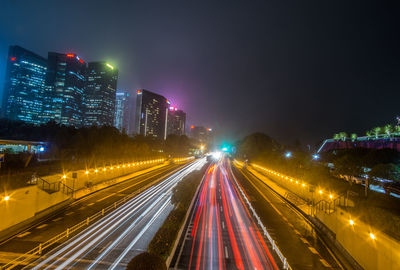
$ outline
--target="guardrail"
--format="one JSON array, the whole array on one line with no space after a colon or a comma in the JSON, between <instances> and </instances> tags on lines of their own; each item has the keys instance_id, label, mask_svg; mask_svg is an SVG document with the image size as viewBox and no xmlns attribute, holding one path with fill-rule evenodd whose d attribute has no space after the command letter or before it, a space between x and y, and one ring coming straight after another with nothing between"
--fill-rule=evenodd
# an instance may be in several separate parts
<instances>
[{"instance_id":1,"label":"guardrail","mask_svg":"<svg viewBox=\"0 0 400 270\"><path fill-rule=\"evenodd\" d=\"M145 186L126 196L109 206L105 208L93 215L89 217L77 224L67 229L63 232L57 235L43 243L39 244L38 246L14 259L6 264L1 266L0 267L1 270L9 270L14 268L19 265L27 265L34 259L38 256L42 255L43 251L47 249L61 240L69 237L73 233L82 228L88 226L96 220L115 209L119 206L123 204L128 200L140 193L144 190L150 187L154 183L152 182ZM173 172L166 175L173 173Z\"/></svg>"},{"instance_id":2,"label":"guardrail","mask_svg":"<svg viewBox=\"0 0 400 270\"><path fill-rule=\"evenodd\" d=\"M240 192L242 196L245 200L253 215L256 219L259 226L262 228L264 236L267 238L271 245L273 250L274 250L280 259L283 265L283 269L292 270L292 269L287 261L286 257L284 256L266 229L266 228L263 224L260 218L255 211L255 210L248 199L241 187L238 183L235 176L234 176L232 170L231 173Z\"/></svg>"}]
</instances>

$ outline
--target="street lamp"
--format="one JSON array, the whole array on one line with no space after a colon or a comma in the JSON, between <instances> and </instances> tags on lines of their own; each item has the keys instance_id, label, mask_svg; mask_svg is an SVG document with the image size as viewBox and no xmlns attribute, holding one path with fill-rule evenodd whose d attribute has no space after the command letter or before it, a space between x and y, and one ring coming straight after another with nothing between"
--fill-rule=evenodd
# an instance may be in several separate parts
<instances>
[{"instance_id":1,"label":"street lamp","mask_svg":"<svg viewBox=\"0 0 400 270\"><path fill-rule=\"evenodd\" d=\"M318 154L315 154L311 157L313 157L313 160L318 160L320 158Z\"/></svg>"},{"instance_id":2,"label":"street lamp","mask_svg":"<svg viewBox=\"0 0 400 270\"><path fill-rule=\"evenodd\" d=\"M292 155L292 153L290 152L286 152L285 155L286 158L290 158Z\"/></svg>"},{"instance_id":3,"label":"street lamp","mask_svg":"<svg viewBox=\"0 0 400 270\"><path fill-rule=\"evenodd\" d=\"M5 195L3 199L5 200L3 201L8 201L10 198L8 195L6 197Z\"/></svg>"}]
</instances>

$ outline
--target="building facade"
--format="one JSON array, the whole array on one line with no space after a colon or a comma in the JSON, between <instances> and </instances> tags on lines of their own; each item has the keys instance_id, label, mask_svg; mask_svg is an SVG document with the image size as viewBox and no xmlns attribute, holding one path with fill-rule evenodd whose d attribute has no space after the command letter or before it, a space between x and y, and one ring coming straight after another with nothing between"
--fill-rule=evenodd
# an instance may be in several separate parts
<instances>
[{"instance_id":1,"label":"building facade","mask_svg":"<svg viewBox=\"0 0 400 270\"><path fill-rule=\"evenodd\" d=\"M41 119L45 94L45 82L47 66L47 62L46 59L30 51L18 46L10 46L7 62L5 84L3 93L2 116L11 120L17 120L35 124L39 124L43 123L43 119Z\"/></svg>"},{"instance_id":2,"label":"building facade","mask_svg":"<svg viewBox=\"0 0 400 270\"><path fill-rule=\"evenodd\" d=\"M185 111L179 110L175 107L170 107L168 112L167 129L167 135L173 134L181 136L181 135L185 135L186 115Z\"/></svg>"},{"instance_id":3,"label":"building facade","mask_svg":"<svg viewBox=\"0 0 400 270\"><path fill-rule=\"evenodd\" d=\"M48 62L46 80L46 93L47 98L43 115L44 121L53 120L61 124L70 126L81 127L83 123L84 112L85 108L84 104L86 63L75 54L70 53L66 54L57 53L53 52L49 52L48 57Z\"/></svg>"},{"instance_id":4,"label":"building facade","mask_svg":"<svg viewBox=\"0 0 400 270\"><path fill-rule=\"evenodd\" d=\"M86 78L85 96L84 105L85 103L83 126L101 126L105 125L110 126L114 125L115 112L116 92L118 74L118 70L106 62L90 62L87 69Z\"/></svg>"},{"instance_id":5,"label":"building facade","mask_svg":"<svg viewBox=\"0 0 400 270\"><path fill-rule=\"evenodd\" d=\"M135 133L140 135L147 136L159 139L166 139L167 133L167 120L168 116L169 102L166 98L162 96L147 90L137 90L136 108L135 125Z\"/></svg>"},{"instance_id":6,"label":"building facade","mask_svg":"<svg viewBox=\"0 0 400 270\"><path fill-rule=\"evenodd\" d=\"M126 91L122 92L116 92L115 113L114 125L120 132L124 132L128 134L128 135L132 135L134 131L134 120L132 116L133 112L133 106L132 97L130 93Z\"/></svg>"}]
</instances>

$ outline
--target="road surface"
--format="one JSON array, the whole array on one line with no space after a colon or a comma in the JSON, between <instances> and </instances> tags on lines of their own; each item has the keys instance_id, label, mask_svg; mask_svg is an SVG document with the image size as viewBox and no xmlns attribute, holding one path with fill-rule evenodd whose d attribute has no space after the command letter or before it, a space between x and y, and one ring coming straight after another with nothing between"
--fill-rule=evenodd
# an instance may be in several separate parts
<instances>
[{"instance_id":1,"label":"road surface","mask_svg":"<svg viewBox=\"0 0 400 270\"><path fill-rule=\"evenodd\" d=\"M173 187L184 177L195 169L199 169L206 163L205 159L201 159L192 163L136 196L123 205L77 235L48 253L32 264L29 268L36 269L124 269L129 261L136 255L145 249L155 233L161 225L168 214L173 207L170 201Z\"/></svg>"},{"instance_id":2,"label":"road surface","mask_svg":"<svg viewBox=\"0 0 400 270\"><path fill-rule=\"evenodd\" d=\"M228 168L231 165L227 159L223 159L210 167L203 180L200 191L191 214L191 218L184 237L184 241L178 249L171 266L178 269L278 269L277 265L271 251L245 205L233 182L233 176Z\"/></svg>"}]
</instances>

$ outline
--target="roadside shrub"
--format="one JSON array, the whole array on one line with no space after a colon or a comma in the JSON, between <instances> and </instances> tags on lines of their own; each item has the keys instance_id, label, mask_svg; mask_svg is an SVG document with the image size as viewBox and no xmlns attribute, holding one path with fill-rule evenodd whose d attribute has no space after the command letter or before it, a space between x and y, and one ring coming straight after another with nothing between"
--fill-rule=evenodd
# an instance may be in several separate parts
<instances>
[{"instance_id":1,"label":"roadside shrub","mask_svg":"<svg viewBox=\"0 0 400 270\"><path fill-rule=\"evenodd\" d=\"M157 255L146 252L144 252L134 257L128 264L126 269L129 270L166 270L167 268L164 261L158 256Z\"/></svg>"}]
</instances>

